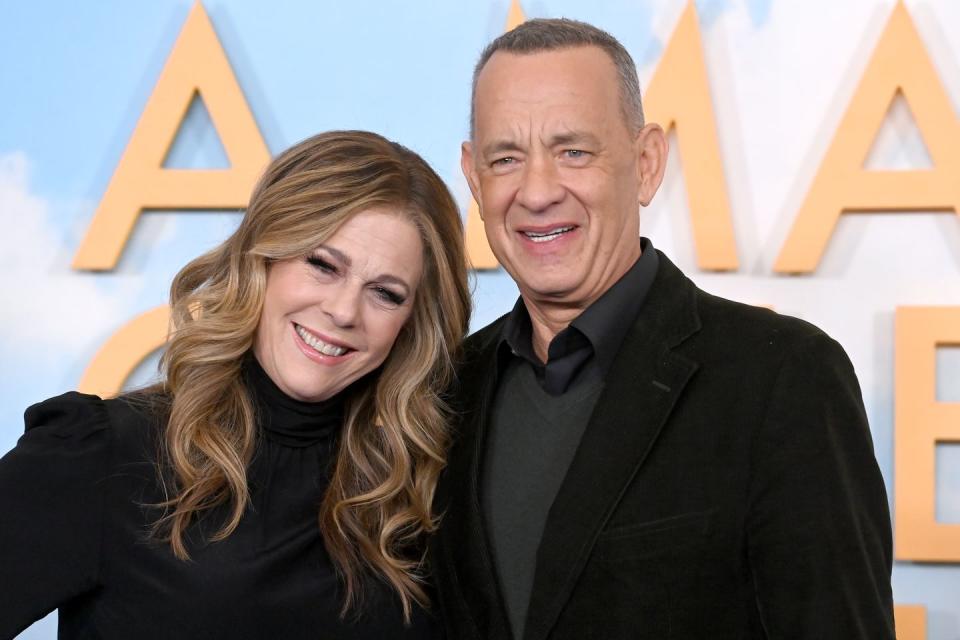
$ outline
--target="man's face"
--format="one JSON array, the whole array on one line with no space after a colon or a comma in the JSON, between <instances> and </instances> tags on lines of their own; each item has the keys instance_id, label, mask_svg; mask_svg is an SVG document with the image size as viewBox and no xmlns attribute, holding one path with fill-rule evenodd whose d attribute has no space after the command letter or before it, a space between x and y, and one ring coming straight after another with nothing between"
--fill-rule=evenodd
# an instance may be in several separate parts
<instances>
[{"instance_id":1,"label":"man's face","mask_svg":"<svg viewBox=\"0 0 960 640\"><path fill-rule=\"evenodd\" d=\"M527 301L586 307L611 286L639 257L639 213L642 149L639 137L624 122L615 67L607 54L597 47L587 46L521 55L496 51L479 74L475 96L474 140L463 145L462 167L480 207L492 251L518 285Z\"/></svg>"}]
</instances>

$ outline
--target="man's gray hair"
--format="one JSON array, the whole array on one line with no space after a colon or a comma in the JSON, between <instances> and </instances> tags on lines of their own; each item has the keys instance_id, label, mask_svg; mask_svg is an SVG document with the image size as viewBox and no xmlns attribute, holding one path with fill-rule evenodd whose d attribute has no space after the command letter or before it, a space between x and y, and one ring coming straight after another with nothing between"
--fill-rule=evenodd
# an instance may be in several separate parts
<instances>
[{"instance_id":1,"label":"man's gray hair","mask_svg":"<svg viewBox=\"0 0 960 640\"><path fill-rule=\"evenodd\" d=\"M554 19L535 19L527 21L491 42L483 51L474 69L472 85L470 126L471 140L474 136L475 126L475 108L477 81L480 73L494 53L501 51L516 54L528 54L584 46L597 46L609 56L617 71L620 87L621 109L625 122L629 128L638 131L644 124L640 87L635 64L631 56L619 41L607 32L584 22L564 18Z\"/></svg>"}]
</instances>

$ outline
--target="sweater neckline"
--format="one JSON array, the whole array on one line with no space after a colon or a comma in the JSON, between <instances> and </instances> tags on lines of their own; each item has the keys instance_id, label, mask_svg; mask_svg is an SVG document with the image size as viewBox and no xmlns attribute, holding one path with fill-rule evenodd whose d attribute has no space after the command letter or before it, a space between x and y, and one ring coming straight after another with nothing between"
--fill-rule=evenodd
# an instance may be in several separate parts
<instances>
[{"instance_id":1,"label":"sweater neckline","mask_svg":"<svg viewBox=\"0 0 960 640\"><path fill-rule=\"evenodd\" d=\"M264 370L251 352L244 360L243 373L256 407L259 427L264 437L283 446L296 447L312 446L333 436L341 429L344 417L344 396L342 392L323 402L308 402L295 399L283 392Z\"/></svg>"}]
</instances>

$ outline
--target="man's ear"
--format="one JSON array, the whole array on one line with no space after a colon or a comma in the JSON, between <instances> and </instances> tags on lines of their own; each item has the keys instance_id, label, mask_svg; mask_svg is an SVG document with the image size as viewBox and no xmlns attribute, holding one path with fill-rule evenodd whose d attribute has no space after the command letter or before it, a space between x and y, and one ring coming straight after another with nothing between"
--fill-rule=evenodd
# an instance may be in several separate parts
<instances>
[{"instance_id":1,"label":"man's ear","mask_svg":"<svg viewBox=\"0 0 960 640\"><path fill-rule=\"evenodd\" d=\"M638 200L640 205L648 206L662 182L666 166L668 151L668 144L665 132L660 126L654 123L648 123L639 132L635 141L635 152L637 156Z\"/></svg>"},{"instance_id":2,"label":"man's ear","mask_svg":"<svg viewBox=\"0 0 960 640\"><path fill-rule=\"evenodd\" d=\"M474 200L480 205L482 204L480 186L479 176L476 170L473 154L472 142L466 141L461 144L461 169L467 181ZM482 217L482 205L479 209Z\"/></svg>"}]
</instances>

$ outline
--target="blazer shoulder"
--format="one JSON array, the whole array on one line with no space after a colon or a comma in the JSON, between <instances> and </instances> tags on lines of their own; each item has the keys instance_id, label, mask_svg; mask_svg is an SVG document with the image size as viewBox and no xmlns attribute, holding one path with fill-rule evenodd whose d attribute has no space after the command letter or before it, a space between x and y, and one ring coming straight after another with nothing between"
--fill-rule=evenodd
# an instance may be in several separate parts
<instances>
[{"instance_id":1,"label":"blazer shoulder","mask_svg":"<svg viewBox=\"0 0 960 640\"><path fill-rule=\"evenodd\" d=\"M498 341L502 334L503 328L510 313L503 315L489 324L467 337L464 343L463 354L463 358L464 364L470 363L480 357L491 349L496 347Z\"/></svg>"},{"instance_id":2,"label":"blazer shoulder","mask_svg":"<svg viewBox=\"0 0 960 640\"><path fill-rule=\"evenodd\" d=\"M491 367L495 366L494 354L508 314L501 317L467 337L460 352L460 357L456 366L456 377L451 389L450 395L455 412L459 413L463 411L466 404L476 397L476 390L481 381L487 379L491 374Z\"/></svg>"},{"instance_id":3,"label":"blazer shoulder","mask_svg":"<svg viewBox=\"0 0 960 640\"><path fill-rule=\"evenodd\" d=\"M816 325L798 318L778 313L768 308L741 303L710 294L698 289L696 294L697 308L701 323L701 339L716 344L725 344L730 348L740 352L761 350L781 354L814 342L836 342Z\"/></svg>"}]
</instances>

